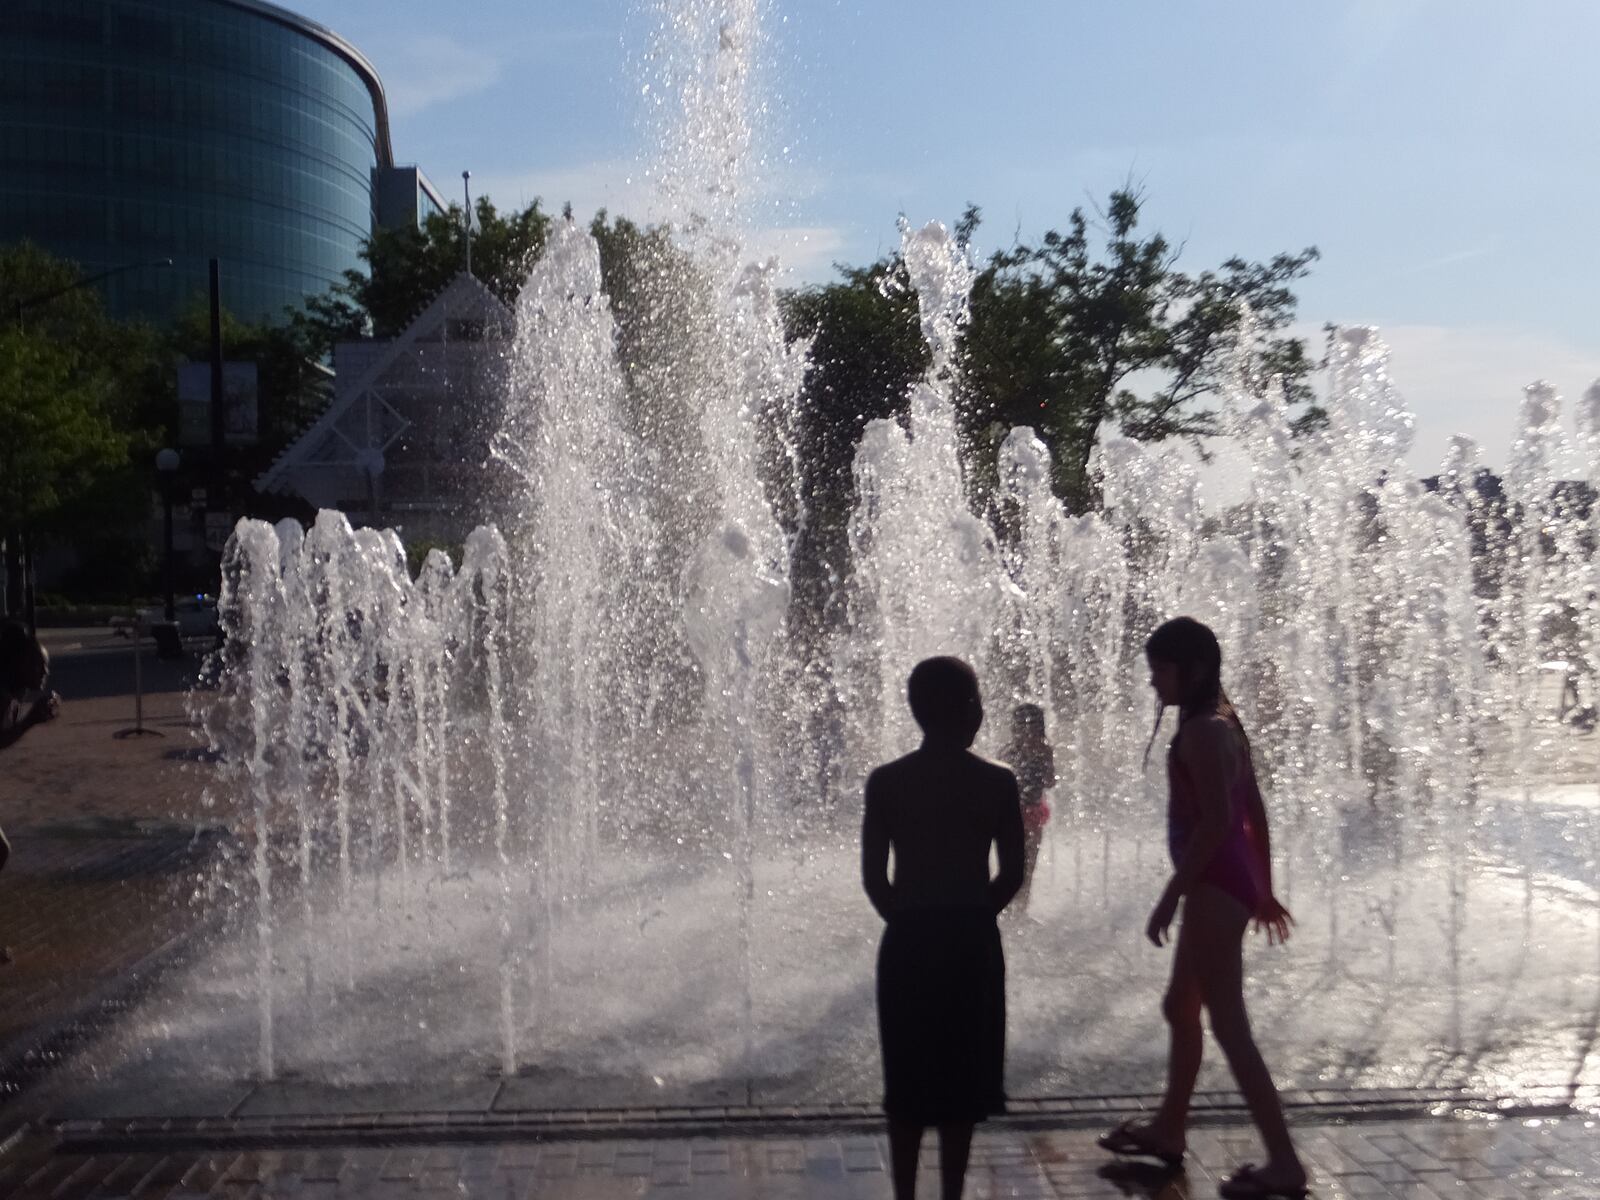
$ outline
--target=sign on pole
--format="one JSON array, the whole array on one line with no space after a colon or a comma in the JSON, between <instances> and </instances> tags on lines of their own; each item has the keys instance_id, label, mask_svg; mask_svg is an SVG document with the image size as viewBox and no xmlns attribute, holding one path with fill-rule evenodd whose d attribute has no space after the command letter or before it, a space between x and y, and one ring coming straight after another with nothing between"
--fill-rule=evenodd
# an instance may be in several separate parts
<instances>
[{"instance_id":1,"label":"sign on pole","mask_svg":"<svg viewBox=\"0 0 1600 1200\"><path fill-rule=\"evenodd\" d=\"M208 511L205 515L205 543L208 549L215 552L220 552L225 549L227 541L233 530L233 522L229 513L224 512Z\"/></svg>"},{"instance_id":2,"label":"sign on pole","mask_svg":"<svg viewBox=\"0 0 1600 1200\"><path fill-rule=\"evenodd\" d=\"M225 443L229 445L251 445L258 440L258 371L254 362L225 362L223 366L223 418ZM211 442L210 407L210 366L206 363L182 363L178 367L179 439L182 446L209 446Z\"/></svg>"}]
</instances>

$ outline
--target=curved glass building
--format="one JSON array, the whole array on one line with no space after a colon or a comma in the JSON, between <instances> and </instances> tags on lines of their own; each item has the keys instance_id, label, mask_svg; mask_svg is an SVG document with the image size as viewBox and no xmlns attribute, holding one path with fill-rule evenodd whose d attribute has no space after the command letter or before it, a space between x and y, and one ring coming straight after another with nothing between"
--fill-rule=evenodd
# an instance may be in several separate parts
<instances>
[{"instance_id":1,"label":"curved glass building","mask_svg":"<svg viewBox=\"0 0 1600 1200\"><path fill-rule=\"evenodd\" d=\"M103 281L109 311L163 321L206 297L208 258L220 259L224 308L245 319L270 318L339 281L373 226L378 181L392 197L395 171L383 87L373 67L353 46L311 21L259 0L6 0L0 7L0 242L30 239L92 273L171 257L172 268L132 267ZM413 171L422 209L438 201L422 177Z\"/></svg>"}]
</instances>

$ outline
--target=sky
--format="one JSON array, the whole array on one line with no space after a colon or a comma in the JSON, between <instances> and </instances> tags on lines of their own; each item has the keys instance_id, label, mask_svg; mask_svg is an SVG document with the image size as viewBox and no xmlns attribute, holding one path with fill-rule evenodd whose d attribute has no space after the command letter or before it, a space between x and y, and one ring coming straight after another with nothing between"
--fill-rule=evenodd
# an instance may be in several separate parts
<instances>
[{"instance_id":1,"label":"sky","mask_svg":"<svg viewBox=\"0 0 1600 1200\"><path fill-rule=\"evenodd\" d=\"M1390 376L1418 418L1412 465L1431 474L1453 433L1477 438L1486 464L1501 467L1516 431L1523 387L1538 378L1554 383L1570 407L1600 375L1600 183L1593 55L1600 42L1600 4L1587 0L966 0L764 0L760 171L750 251L778 253L797 284L829 280L834 262L865 263L897 245L896 218L954 221L969 201L983 208L980 253L1036 238L1129 181L1144 193L1143 225L1183 244L1180 266L1199 271L1235 255L1257 260L1314 244L1323 256L1298 287L1300 330L1319 341L1324 323L1377 324L1392 350ZM503 209L541 197L546 207L650 216L645 169L651 158L639 60L666 0L472 0L290 0L290 6L348 38L377 66L390 100L396 160L418 163L448 196L460 195L462 170Z\"/></svg>"}]
</instances>

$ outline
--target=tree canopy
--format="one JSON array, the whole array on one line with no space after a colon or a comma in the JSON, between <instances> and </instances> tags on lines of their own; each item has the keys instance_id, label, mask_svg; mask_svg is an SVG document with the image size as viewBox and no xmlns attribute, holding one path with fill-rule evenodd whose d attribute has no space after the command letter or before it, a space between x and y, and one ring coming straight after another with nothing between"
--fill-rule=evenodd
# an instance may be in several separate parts
<instances>
[{"instance_id":1,"label":"tree canopy","mask_svg":"<svg viewBox=\"0 0 1600 1200\"><path fill-rule=\"evenodd\" d=\"M72 577L95 595L128 595L149 587L153 555L148 540L156 449L177 443L176 367L184 360L204 362L209 356L209 316L204 304L193 308L165 329L109 318L78 265L25 242L0 247L0 308L7 320L0 349L0 479L0 530L14 561L21 533L35 543L64 542L77 548L82 565ZM323 408L329 390L316 339L306 321L244 323L223 312L223 356L258 364L260 440L252 447L231 447L225 457L225 492L245 496L249 481ZM179 484L219 482L206 468L209 448L184 448ZM272 515L273 502L260 497L251 504L257 514Z\"/></svg>"},{"instance_id":2,"label":"tree canopy","mask_svg":"<svg viewBox=\"0 0 1600 1200\"><path fill-rule=\"evenodd\" d=\"M810 366L805 382L798 427L799 486L808 506L808 519L797 548L797 561L810 568L796 571L796 595L812 600L801 609L818 614L834 580L847 572L847 524L854 497L853 464L855 450L866 421L903 413L910 388L929 367L930 355L920 333L916 300L898 256L862 268L841 266L839 282L787 293L782 304L790 337L811 339Z\"/></svg>"},{"instance_id":3,"label":"tree canopy","mask_svg":"<svg viewBox=\"0 0 1600 1200\"><path fill-rule=\"evenodd\" d=\"M361 254L367 269L346 271L344 281L323 296L311 298L295 320L313 343L325 354L336 342L365 336L392 337L401 332L417 313L465 267L467 249L462 207L452 205L447 211L430 214L417 228L379 228L364 242ZM506 303L512 303L544 245L552 221L536 201L521 209L501 213L487 196L479 196L474 205L476 229L471 234L472 272Z\"/></svg>"},{"instance_id":4,"label":"tree canopy","mask_svg":"<svg viewBox=\"0 0 1600 1200\"><path fill-rule=\"evenodd\" d=\"M65 506L85 496L104 473L127 462L130 437L113 422L110 400L115 381L106 372L85 365L75 353L40 335L12 328L0 330L0 426L6 433L0 440L0 521L7 530L37 530L54 522Z\"/></svg>"},{"instance_id":5,"label":"tree canopy","mask_svg":"<svg viewBox=\"0 0 1600 1200\"><path fill-rule=\"evenodd\" d=\"M1260 378L1279 376L1291 403L1309 403L1311 361L1301 340L1282 334L1294 317L1296 302L1291 287L1319 256L1315 248L1276 255L1264 264L1232 256L1218 268L1192 273L1177 268L1180 251L1158 232L1142 237L1137 233L1142 197L1129 187L1114 191L1097 219L1075 208L1065 233L1048 231L1037 245L1021 245L993 254L975 282L962 362L962 415L970 437L990 426L1032 425L1053 452L1056 493L1079 511L1095 500L1087 466L1099 429L1108 420L1129 436L1147 442L1220 433L1210 401L1226 382L1242 338L1249 338ZM978 209L969 208L957 230L967 240L978 224Z\"/></svg>"},{"instance_id":6,"label":"tree canopy","mask_svg":"<svg viewBox=\"0 0 1600 1200\"><path fill-rule=\"evenodd\" d=\"M1095 503L1089 457L1104 426L1143 440L1203 438L1219 431L1214 402L1248 343L1258 385L1276 375L1306 422L1318 419L1307 380L1314 364L1303 342L1287 334L1297 305L1293 289L1318 257L1313 247L1256 261L1239 255L1197 272L1178 265L1182 247L1140 227L1142 195L1126 185L1112 192L1103 210L1074 209L1063 229L994 253L978 266L953 383L972 501L987 510L998 441L1014 425L1032 426L1053 452L1055 492L1075 511ZM45 530L130 520L149 484L145 455L176 433L175 363L206 358L209 332L204 311L187 313L165 332L105 318L93 288L76 288L78 268L25 243L0 251L0 306L66 290L25 311L25 322L0 341L0 412L10 432L0 464L0 524ZM828 582L848 571L845 529L854 498L852 459L866 421L905 414L910 387L930 366L918 327L917 302L897 253L864 266L840 264L836 281L786 292L780 299L787 335L811 343L797 432L803 522L796 512L799 596L828 594ZM462 209L453 207L412 229L377 229L363 247L364 267L278 322L253 326L224 317L224 355L257 362L261 387L261 443L228 456L241 487L322 409L329 390L320 362L340 339L395 336L466 263ZM705 315L690 263L667 229L600 214L594 221L635 433L654 451L678 460L697 434L683 398L692 393L669 351L687 345ZM549 235L552 219L537 202L503 212L484 196L473 205L472 272L507 303L513 303ZM955 227L959 242L970 247L982 214L970 206Z\"/></svg>"},{"instance_id":7,"label":"tree canopy","mask_svg":"<svg viewBox=\"0 0 1600 1200\"><path fill-rule=\"evenodd\" d=\"M1308 419L1315 419L1307 378L1314 365L1302 341L1284 334L1296 312L1293 287L1318 257L1313 247L1255 262L1239 255L1197 273L1178 267L1181 247L1139 228L1143 196L1127 185L1112 192L1103 211L1073 210L1064 230L997 252L979 266L960 350L957 399L974 501L982 506L993 481L993 446L1013 425L1031 425L1053 452L1056 492L1076 511L1092 506L1096 492L1087 467L1100 429L1108 423L1141 440L1207 436L1219 431L1211 403L1235 363L1241 339L1249 339L1260 376L1276 375ZM837 542L851 497L850 468L861 427L872 418L903 413L909 386L928 366L918 329L916 303L897 253L866 266L841 265L837 282L792 291L782 299L788 334L813 340L800 427L802 482L818 537ZM352 335L392 336L465 264L462 211L454 206L413 229L375 231L362 252L367 264L297 317L305 345L323 348ZM647 393L661 339L674 329L672 278L686 268L667 231L600 214L590 228L601 245L605 282L618 323L619 358L633 393ZM537 202L503 213L483 196L475 204L473 272L511 304L545 243L552 219ZM956 226L958 239L968 245L980 223L980 210L970 206ZM646 433L671 441L660 425Z\"/></svg>"},{"instance_id":8,"label":"tree canopy","mask_svg":"<svg viewBox=\"0 0 1600 1200\"><path fill-rule=\"evenodd\" d=\"M94 289L76 286L83 276L77 266L27 242L0 248L0 309L8 319L0 349L0 529L9 539L24 531L35 536L65 533L95 521L125 524L140 508L128 486L130 457L158 444L149 427L161 396L159 336L148 326L108 318Z\"/></svg>"},{"instance_id":9,"label":"tree canopy","mask_svg":"<svg viewBox=\"0 0 1600 1200\"><path fill-rule=\"evenodd\" d=\"M1295 315L1292 283L1305 275L1318 253L1310 248L1257 263L1238 256L1195 274L1178 269L1179 249L1159 233L1139 234L1140 195L1128 187L1112 193L1105 213L1072 212L1065 233L1050 231L1035 245L1015 245L980 263L958 352L955 399L972 502L1000 526L1003 517L991 507L998 444L1013 426L1030 425L1052 451L1055 491L1073 511L1084 511L1097 500L1088 461L1105 423L1147 442L1219 432L1212 401L1229 377L1241 339L1251 340L1259 387L1268 374L1278 376L1307 421L1316 419L1307 378L1313 366L1303 343L1283 333ZM820 599L849 567L846 524L854 501L853 458L862 429L869 419L905 415L911 386L929 369L930 357L920 334L917 302L898 252L865 267L838 265L839 280L791 292L783 302L789 337L813 339L800 420L802 484L810 511L796 563L796 595ZM958 243L970 247L981 213L970 206L954 228Z\"/></svg>"},{"instance_id":10,"label":"tree canopy","mask_svg":"<svg viewBox=\"0 0 1600 1200\"><path fill-rule=\"evenodd\" d=\"M1141 195L1125 187L1112 193L1104 213L1072 212L1066 232L1048 231L1036 245L1020 244L992 255L977 272L960 347L957 401L973 498L981 508L993 483L994 449L1011 426L1032 426L1053 453L1055 492L1074 510L1083 511L1096 500L1088 465L1101 426L1108 422L1140 441L1207 436L1220 431L1211 402L1226 381L1242 337L1251 340L1259 377L1278 376L1305 419L1316 420L1307 379L1314 365L1301 341L1283 334L1295 315L1293 285L1318 257L1315 248L1276 255L1264 264L1233 256L1217 268L1190 273L1177 268L1180 250L1159 233L1138 234ZM804 404L822 453L846 456L827 474L830 485L848 484L848 458L862 420L904 411L909 385L927 367L918 332L916 298L908 290L897 252L866 268L841 266L839 282L802 290L787 301L791 336L816 338ZM970 246L981 212L970 206L956 226L957 241Z\"/></svg>"}]
</instances>

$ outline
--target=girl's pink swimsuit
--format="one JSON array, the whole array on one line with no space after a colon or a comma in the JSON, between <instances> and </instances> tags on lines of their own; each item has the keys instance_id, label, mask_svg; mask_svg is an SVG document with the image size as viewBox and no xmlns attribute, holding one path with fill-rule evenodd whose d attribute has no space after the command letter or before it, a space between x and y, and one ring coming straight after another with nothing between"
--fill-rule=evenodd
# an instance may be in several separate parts
<instances>
[{"instance_id":1,"label":"girl's pink swimsuit","mask_svg":"<svg viewBox=\"0 0 1600 1200\"><path fill-rule=\"evenodd\" d=\"M1230 791L1230 823L1227 835L1202 873L1201 880L1217 887L1240 902L1252 916L1267 898L1268 890L1256 833L1248 818L1248 792L1255 784L1248 751L1241 748L1241 760ZM1201 810L1196 797L1194 784L1176 754L1176 736L1168 752L1169 799L1167 818L1169 852L1175 866L1179 862L1200 819Z\"/></svg>"}]
</instances>

